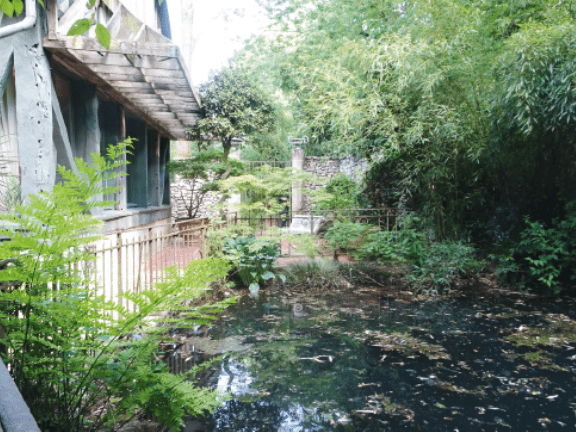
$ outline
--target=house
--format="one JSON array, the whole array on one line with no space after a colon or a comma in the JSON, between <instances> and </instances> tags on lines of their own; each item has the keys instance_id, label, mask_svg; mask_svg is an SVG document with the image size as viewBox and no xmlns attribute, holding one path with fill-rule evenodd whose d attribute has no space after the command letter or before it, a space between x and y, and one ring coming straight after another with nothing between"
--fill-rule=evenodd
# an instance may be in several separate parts
<instances>
[{"instance_id":1,"label":"house","mask_svg":"<svg viewBox=\"0 0 576 432\"><path fill-rule=\"evenodd\" d=\"M18 183L21 197L51 188L58 181L56 166L62 165L75 171L75 157L87 160L92 152L103 153L108 145L132 137L137 139L132 155L128 155L127 177L120 180L121 190L114 198L118 204L95 214L105 221L107 231L161 223L171 217L169 176L165 167L170 157L170 140L186 139L186 127L197 122L200 105L198 95L192 84L179 48L171 42L166 0L96 0L95 10L87 10L86 0L47 0L45 9L35 0L26 0L24 13L12 18L0 15L0 169L1 173L0 192L6 201ZM65 36L73 23L94 13L94 19L110 31L112 41L109 50L102 47L95 37L94 26L82 36Z\"/></svg>"}]
</instances>

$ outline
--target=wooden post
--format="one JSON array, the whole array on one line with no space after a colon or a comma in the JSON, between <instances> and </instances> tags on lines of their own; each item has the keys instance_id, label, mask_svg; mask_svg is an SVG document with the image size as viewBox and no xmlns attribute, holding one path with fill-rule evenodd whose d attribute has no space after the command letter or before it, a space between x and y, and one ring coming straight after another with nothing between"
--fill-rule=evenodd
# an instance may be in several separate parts
<instances>
[{"instance_id":1,"label":"wooden post","mask_svg":"<svg viewBox=\"0 0 576 432\"><path fill-rule=\"evenodd\" d=\"M126 176L122 176L117 180L120 187L116 195L116 210L123 210L127 209L127 191ZM120 141L126 140L126 113L124 107L120 107L120 128L119 133ZM123 155L124 161L126 160L126 155ZM124 170L127 168L125 167L120 168Z\"/></svg>"},{"instance_id":2,"label":"wooden post","mask_svg":"<svg viewBox=\"0 0 576 432\"><path fill-rule=\"evenodd\" d=\"M58 30L58 20L57 13L58 9L57 4L57 0L48 0L46 4L47 15L48 27L48 39L56 39Z\"/></svg>"}]
</instances>

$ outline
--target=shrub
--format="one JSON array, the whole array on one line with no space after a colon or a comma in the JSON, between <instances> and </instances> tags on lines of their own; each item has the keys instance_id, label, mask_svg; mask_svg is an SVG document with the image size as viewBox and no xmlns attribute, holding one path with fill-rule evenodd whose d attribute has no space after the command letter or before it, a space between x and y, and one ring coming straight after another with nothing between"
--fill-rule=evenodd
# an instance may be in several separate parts
<instances>
[{"instance_id":1,"label":"shrub","mask_svg":"<svg viewBox=\"0 0 576 432\"><path fill-rule=\"evenodd\" d=\"M407 278L413 285L416 289L440 293L450 288L456 276L461 275L468 275L474 271L478 271L485 265L475 259L475 249L461 242L449 241L431 243L428 248L422 250L420 254L412 259L412 264Z\"/></svg>"},{"instance_id":2,"label":"shrub","mask_svg":"<svg viewBox=\"0 0 576 432\"><path fill-rule=\"evenodd\" d=\"M275 274L274 263L280 255L280 244L267 239L261 239L254 236L239 236L235 238L226 238L223 243L222 248L223 257L230 262L239 275L243 284L249 287L249 290L254 293L258 292L261 284L278 276L284 282L286 277L282 274Z\"/></svg>"},{"instance_id":3,"label":"shrub","mask_svg":"<svg viewBox=\"0 0 576 432\"><path fill-rule=\"evenodd\" d=\"M219 401L212 390L197 388L186 374L170 375L164 363L156 360L160 340L168 337L162 324L184 327L206 322L229 302L195 307L185 306L205 293L207 282L223 277L228 269L226 262L216 259L193 261L183 273L174 268L167 270L168 279L151 290L138 293L122 293L123 297L136 305L136 312L99 296L97 287L91 282L88 264L94 257L88 246L100 237L93 234L101 228L101 222L90 215L89 209L109 205L97 198L115 190L99 186L113 180L123 163L117 161L129 143L125 142L110 148L106 159L98 154L93 155L93 167L77 159L78 175L59 167L64 183L54 185L53 190L28 197L31 203L17 206L16 213L4 217L21 227L17 230L2 229L0 233L13 239L0 245L0 260L17 259L0 273L0 280L8 282L5 291L0 292L0 320L3 337L0 341L0 353L42 431L95 431L105 426L116 430L139 413L149 413L174 431L181 424L185 410L194 416L213 409Z\"/></svg>"},{"instance_id":4,"label":"shrub","mask_svg":"<svg viewBox=\"0 0 576 432\"><path fill-rule=\"evenodd\" d=\"M335 221L333 225L328 229L325 235L326 244L336 250L341 250L352 251L357 249L365 241L365 237L373 228L369 225L358 223Z\"/></svg>"},{"instance_id":5,"label":"shrub","mask_svg":"<svg viewBox=\"0 0 576 432\"><path fill-rule=\"evenodd\" d=\"M566 218L562 220L554 219L551 227L547 228L539 222L531 222L527 217L525 221L527 226L521 233L521 241L512 251L518 261L523 259L527 262L530 275L539 282L558 293L562 290L563 281L576 279L576 201L566 204Z\"/></svg>"},{"instance_id":6,"label":"shrub","mask_svg":"<svg viewBox=\"0 0 576 432\"><path fill-rule=\"evenodd\" d=\"M374 285L372 284L382 285L387 284L392 276L392 272L380 265L372 262L358 262L351 264L344 264L340 266L340 274L352 284L357 284Z\"/></svg>"},{"instance_id":7,"label":"shrub","mask_svg":"<svg viewBox=\"0 0 576 432\"><path fill-rule=\"evenodd\" d=\"M360 207L361 186L356 183L345 174L339 173L328 181L324 188L325 192L327 192L327 196L319 203L321 208L331 210L338 210L355 209Z\"/></svg>"},{"instance_id":8,"label":"shrub","mask_svg":"<svg viewBox=\"0 0 576 432\"><path fill-rule=\"evenodd\" d=\"M286 284L291 287L296 288L307 288L319 290L330 289L334 289L341 285L343 281L339 273L339 265L332 261L325 259L311 260L289 264L284 270L286 277Z\"/></svg>"}]
</instances>

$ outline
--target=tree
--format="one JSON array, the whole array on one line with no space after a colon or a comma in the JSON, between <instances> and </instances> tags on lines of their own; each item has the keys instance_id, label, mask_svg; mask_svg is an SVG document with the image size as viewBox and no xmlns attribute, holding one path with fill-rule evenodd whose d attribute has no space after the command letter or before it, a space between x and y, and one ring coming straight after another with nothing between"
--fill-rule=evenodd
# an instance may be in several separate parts
<instances>
[{"instance_id":1,"label":"tree","mask_svg":"<svg viewBox=\"0 0 576 432\"><path fill-rule=\"evenodd\" d=\"M359 2L352 0L269 0L269 10L276 21L266 36L255 39L236 61L263 77L289 101L298 132L311 137L307 152L332 157L349 153L371 157L376 172L385 173L398 203L409 203L425 217L439 237L458 237L475 227L485 230L498 208L518 209L517 220L524 214L542 213L537 209L549 209L546 220L562 214L563 202L573 198L574 147L573 143L574 89L573 34L574 11L570 3L541 0L507 3L487 1L435 0L427 2L388 0L370 0ZM381 186L381 177L372 174L368 185Z\"/></svg>"},{"instance_id":2,"label":"tree","mask_svg":"<svg viewBox=\"0 0 576 432\"><path fill-rule=\"evenodd\" d=\"M202 108L201 119L189 131L190 137L199 144L201 148L206 148L207 143L218 140L222 145L222 159L226 168L220 177L223 181L228 178L232 169L229 158L233 138L247 138L258 133L265 133L272 130L276 122L275 107L269 97L257 86L253 82L245 70L231 66L224 68L215 74L208 82L199 86L199 91L202 102Z\"/></svg>"},{"instance_id":3,"label":"tree","mask_svg":"<svg viewBox=\"0 0 576 432\"><path fill-rule=\"evenodd\" d=\"M180 195L187 211L188 218L192 219L197 216L207 196L211 192L218 192L219 188L219 182L226 171L226 165L222 159L222 151L215 148L209 148L204 151L198 152L193 156L187 159L173 161L168 164L169 171L188 181L187 187L180 187ZM234 176L242 174L244 168L244 164L237 160L230 160L230 175Z\"/></svg>"}]
</instances>

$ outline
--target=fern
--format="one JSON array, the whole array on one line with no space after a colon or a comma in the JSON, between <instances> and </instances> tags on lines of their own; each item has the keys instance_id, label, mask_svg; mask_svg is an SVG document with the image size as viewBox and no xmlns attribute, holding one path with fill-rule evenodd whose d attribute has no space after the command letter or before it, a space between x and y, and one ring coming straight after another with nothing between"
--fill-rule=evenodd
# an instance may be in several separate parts
<instances>
[{"instance_id":1,"label":"fern","mask_svg":"<svg viewBox=\"0 0 576 432\"><path fill-rule=\"evenodd\" d=\"M91 165L77 159L78 175L59 166L63 183L55 185L53 190L29 197L29 203L18 205L15 213L2 217L20 228L0 231L13 239L0 245L0 260L14 260L0 275L4 288L0 293L0 336L0 354L43 431L95 431L105 426L116 430L140 413L152 413L173 431L182 423L183 413L200 414L217 406L217 395L210 390L197 388L183 375L170 375L165 365L155 360L160 341L167 338L165 325L184 327L209 321L231 301L195 307L187 306L205 294L207 283L227 275L228 267L224 261L216 259L192 261L183 273L174 268L168 270L168 279L151 290L140 293L125 293L124 297L138 306L135 312L97 295L97 289L91 281L90 263L94 258L89 246L98 239L101 222L90 214L91 210L110 205L104 198L118 188L102 187L122 175L125 163L121 157L131 146L129 139L110 148L106 157L94 153ZM132 338L136 332L141 338Z\"/></svg>"}]
</instances>

